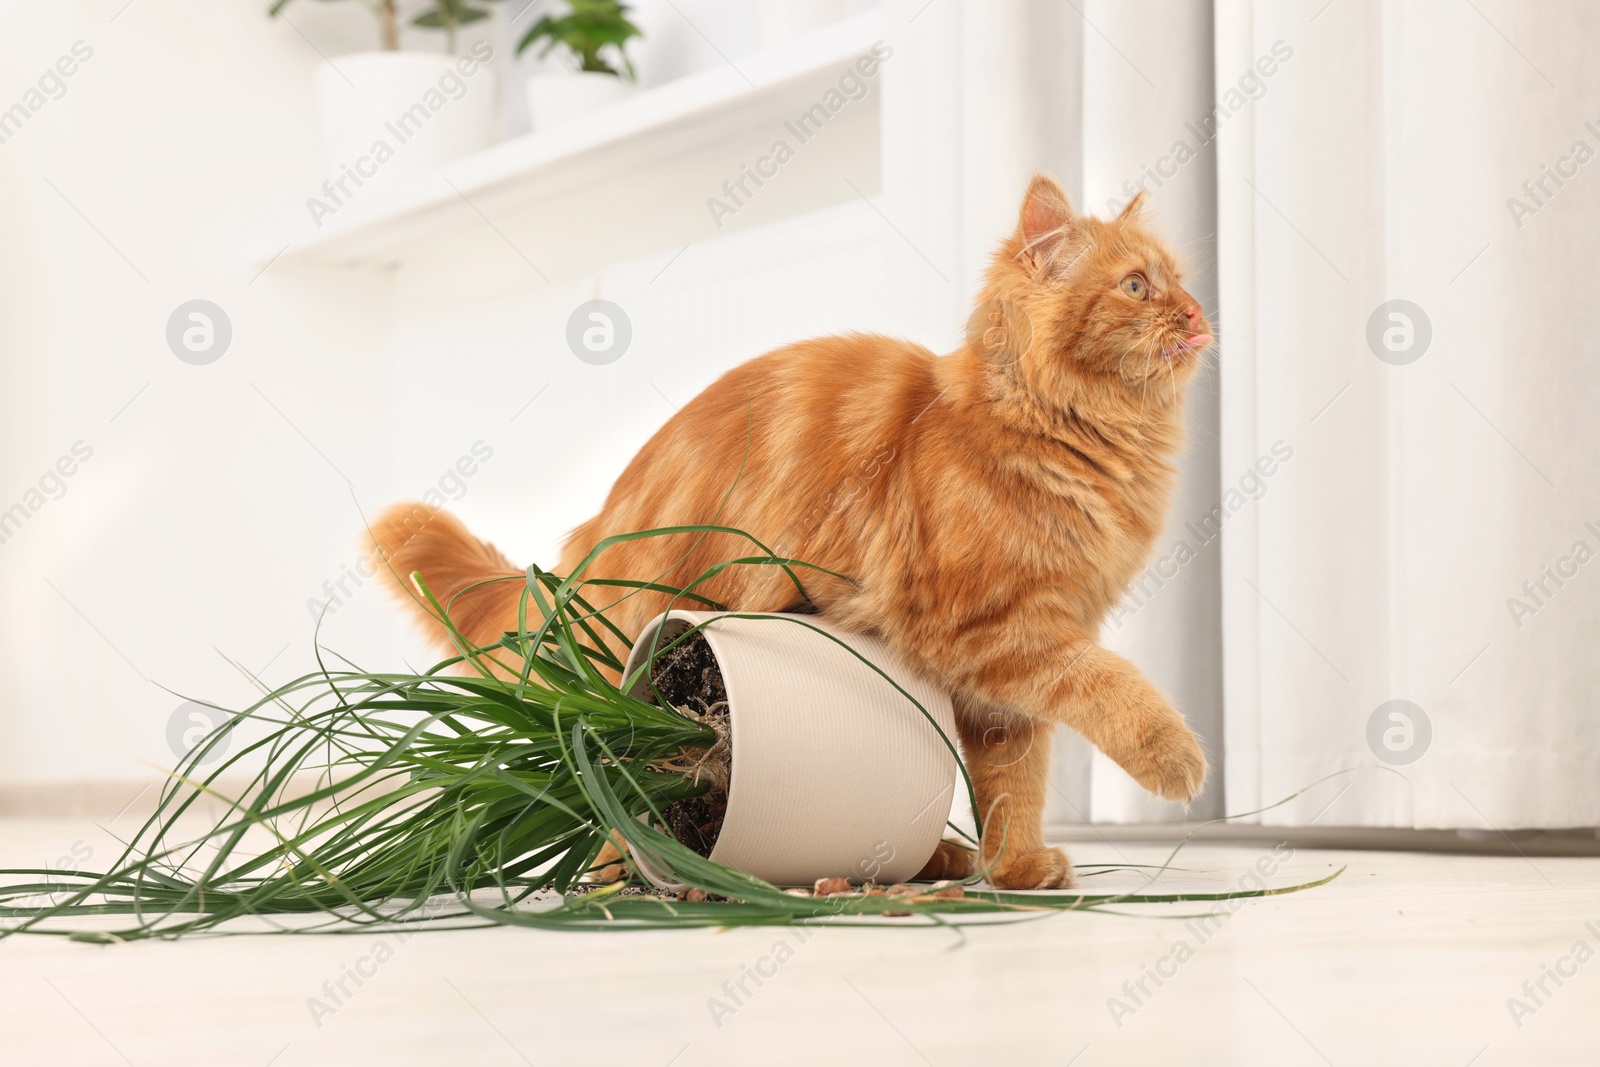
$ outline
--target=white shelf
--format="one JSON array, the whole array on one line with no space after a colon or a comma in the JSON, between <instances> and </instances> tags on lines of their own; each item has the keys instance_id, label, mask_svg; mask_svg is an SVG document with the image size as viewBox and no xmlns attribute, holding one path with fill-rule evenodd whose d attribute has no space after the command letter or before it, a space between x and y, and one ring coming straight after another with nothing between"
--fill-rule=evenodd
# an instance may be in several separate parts
<instances>
[{"instance_id":1,"label":"white shelf","mask_svg":"<svg viewBox=\"0 0 1600 1067\"><path fill-rule=\"evenodd\" d=\"M446 253L450 246L505 241L550 279L858 198L876 191L879 185L881 66L864 98L847 102L804 144L785 126L817 103L882 35L881 17L875 12L828 27L801 40L630 96L594 116L554 130L522 136L455 162L435 173L402 180L347 205L318 230L311 223L265 238L263 262L288 245L282 261L389 265ZM782 137L796 153L719 227L705 203Z\"/></svg>"}]
</instances>

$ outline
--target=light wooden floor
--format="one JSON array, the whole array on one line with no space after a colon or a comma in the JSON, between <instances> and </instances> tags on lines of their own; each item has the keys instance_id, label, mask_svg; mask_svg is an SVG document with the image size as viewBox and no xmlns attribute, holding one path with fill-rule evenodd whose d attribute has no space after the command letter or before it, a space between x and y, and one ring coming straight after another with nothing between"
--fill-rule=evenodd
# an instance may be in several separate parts
<instances>
[{"instance_id":1,"label":"light wooden floor","mask_svg":"<svg viewBox=\"0 0 1600 1067\"><path fill-rule=\"evenodd\" d=\"M1300 850L1272 876L1275 884L1317 877L1347 863L1348 871L1330 887L1251 903L1208 936L1182 920L1081 914L968 931L963 945L948 931L826 929L805 940L790 929L600 935L491 930L411 937L242 937L104 948L32 937L0 943L0 1063L71 1065L507 1065L898 1064L1201 1065L1551 1065L1600 1063L1600 859L1456 856ZM33 866L92 848L103 861L111 842L86 821L0 820L0 865ZM1271 852L1267 848L1202 845L1188 849L1163 885L1224 889ZM1076 844L1078 862L1158 862L1163 851L1150 845ZM359 964L371 974L336 1006L323 987ZM1090 881L1132 889L1140 879L1124 873ZM1529 1009L1514 1017L1507 1000L1516 997ZM312 997L335 1009L313 1016Z\"/></svg>"}]
</instances>

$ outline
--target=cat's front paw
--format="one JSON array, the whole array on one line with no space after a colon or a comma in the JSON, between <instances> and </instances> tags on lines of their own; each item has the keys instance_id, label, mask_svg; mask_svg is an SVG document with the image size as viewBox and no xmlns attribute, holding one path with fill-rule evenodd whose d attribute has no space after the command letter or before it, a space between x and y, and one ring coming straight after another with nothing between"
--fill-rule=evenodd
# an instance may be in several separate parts
<instances>
[{"instance_id":1,"label":"cat's front paw","mask_svg":"<svg viewBox=\"0 0 1600 1067\"><path fill-rule=\"evenodd\" d=\"M602 845L583 881L598 883L611 883L625 879L628 875L628 869L624 861L627 851L627 846L618 835L613 834L612 838Z\"/></svg>"},{"instance_id":2,"label":"cat's front paw","mask_svg":"<svg viewBox=\"0 0 1600 1067\"><path fill-rule=\"evenodd\" d=\"M986 873L986 881L995 888L1017 890L1063 889L1072 887L1075 883L1073 867L1066 853L1058 848L1041 848L1013 855L1003 855L995 866Z\"/></svg>"},{"instance_id":3,"label":"cat's front paw","mask_svg":"<svg viewBox=\"0 0 1600 1067\"><path fill-rule=\"evenodd\" d=\"M1131 759L1123 767L1141 786L1162 799L1180 801L1186 805L1202 790L1207 774L1207 760L1199 739L1176 712L1169 712L1170 717L1153 730Z\"/></svg>"},{"instance_id":4,"label":"cat's front paw","mask_svg":"<svg viewBox=\"0 0 1600 1067\"><path fill-rule=\"evenodd\" d=\"M961 880L971 876L977 869L977 854L975 850L958 842L946 839L940 841L934 853L915 878L919 881Z\"/></svg>"}]
</instances>

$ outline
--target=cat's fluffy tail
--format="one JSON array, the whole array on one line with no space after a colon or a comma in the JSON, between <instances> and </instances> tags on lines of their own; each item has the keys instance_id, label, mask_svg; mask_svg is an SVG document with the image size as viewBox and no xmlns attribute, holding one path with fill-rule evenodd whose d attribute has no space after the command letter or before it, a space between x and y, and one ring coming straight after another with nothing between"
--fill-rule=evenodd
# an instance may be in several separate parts
<instances>
[{"instance_id":1,"label":"cat's fluffy tail","mask_svg":"<svg viewBox=\"0 0 1600 1067\"><path fill-rule=\"evenodd\" d=\"M444 654L460 654L443 623L412 581L412 573L418 574L439 604L447 607L452 624L474 645L486 646L497 642L505 631L517 629L517 608L523 584L520 580L491 581L504 578L521 579L523 572L494 546L473 536L460 521L449 513L418 501L393 505L379 515L368 530L375 564L382 569L384 583L425 627L429 637Z\"/></svg>"}]
</instances>

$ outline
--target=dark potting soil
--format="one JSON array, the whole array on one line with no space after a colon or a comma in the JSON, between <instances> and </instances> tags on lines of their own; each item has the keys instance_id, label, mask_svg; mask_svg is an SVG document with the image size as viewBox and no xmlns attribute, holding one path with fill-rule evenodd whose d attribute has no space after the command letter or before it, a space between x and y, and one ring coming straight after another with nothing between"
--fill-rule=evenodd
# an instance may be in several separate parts
<instances>
[{"instance_id":1,"label":"dark potting soil","mask_svg":"<svg viewBox=\"0 0 1600 1067\"><path fill-rule=\"evenodd\" d=\"M666 703L717 730L720 742L711 749L688 754L689 762L695 765L689 776L712 783L709 792L674 803L663 810L668 829L683 845L708 858L719 836L727 808L727 786L731 776L731 747L729 743L729 714L725 684L714 653L704 635L696 633L658 658L652 669L652 681Z\"/></svg>"}]
</instances>

